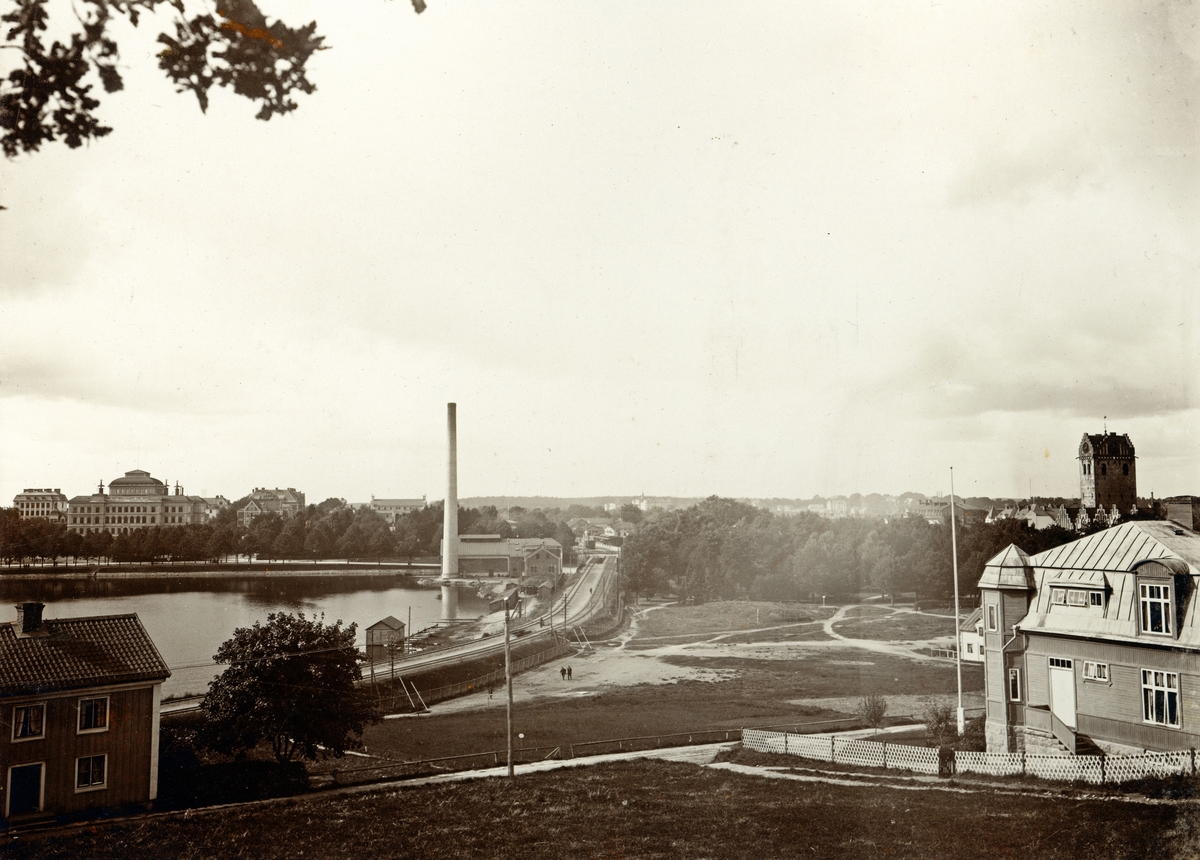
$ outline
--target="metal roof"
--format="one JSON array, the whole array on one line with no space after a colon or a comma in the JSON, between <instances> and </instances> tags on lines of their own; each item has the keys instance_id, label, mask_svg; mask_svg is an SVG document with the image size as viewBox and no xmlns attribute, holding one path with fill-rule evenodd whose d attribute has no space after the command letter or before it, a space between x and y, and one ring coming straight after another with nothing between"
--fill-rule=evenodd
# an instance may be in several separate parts
<instances>
[{"instance_id":1,"label":"metal roof","mask_svg":"<svg viewBox=\"0 0 1200 860\"><path fill-rule=\"evenodd\" d=\"M1007 548L987 562L978 584L982 588L995 588L1017 590L1033 590L1033 573L1029 556L1014 544L1010 544Z\"/></svg>"},{"instance_id":2,"label":"metal roof","mask_svg":"<svg viewBox=\"0 0 1200 860\"><path fill-rule=\"evenodd\" d=\"M1200 572L1200 545L1196 533L1164 521L1130 521L1035 555L1029 560L1039 569L1080 569L1128 572L1137 561L1155 558L1180 557L1192 566L1194 574ZM1177 530L1184 534L1175 535Z\"/></svg>"},{"instance_id":3,"label":"metal roof","mask_svg":"<svg viewBox=\"0 0 1200 860\"><path fill-rule=\"evenodd\" d=\"M1200 621L1194 585L1200 573L1200 534L1165 521L1130 521L1031 557L1037 589L1025 618L1016 627L1026 633L1053 633L1135 643L1200 648ZM1157 560L1192 583L1181 596L1186 602L1179 609L1171 635L1153 635L1139 630L1138 564ZM1052 603L1052 585L1096 587L1102 582L1107 586L1103 606L1072 606ZM1176 580L1182 590L1189 582Z\"/></svg>"}]
</instances>

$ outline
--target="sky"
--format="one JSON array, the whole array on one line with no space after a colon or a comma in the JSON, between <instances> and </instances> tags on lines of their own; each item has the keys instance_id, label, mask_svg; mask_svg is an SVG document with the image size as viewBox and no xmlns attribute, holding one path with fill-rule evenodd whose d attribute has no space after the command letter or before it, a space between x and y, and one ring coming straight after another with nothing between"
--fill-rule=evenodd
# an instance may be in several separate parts
<instances>
[{"instance_id":1,"label":"sky","mask_svg":"<svg viewBox=\"0 0 1200 860\"><path fill-rule=\"evenodd\" d=\"M445 403L458 403L459 496L604 494L761 497L948 491L951 466L960 495L1078 495L1077 447L1083 433L1127 432L1137 447L1139 494L1200 493L1197 287L1200 277L1200 4L1188 2L831 3L576 3L431 0L425 13L384 0L260 0L264 13L296 25L315 19L327 45L308 65L317 89L290 115L258 122L253 103L217 90L205 114L156 70L154 36L172 25L168 14L117 28L126 90L100 98L112 134L75 151L57 143L0 165L0 501L30 486L84 494L136 467L197 493L238 498L257 486L300 488L308 499L445 496Z\"/></svg>"}]
</instances>

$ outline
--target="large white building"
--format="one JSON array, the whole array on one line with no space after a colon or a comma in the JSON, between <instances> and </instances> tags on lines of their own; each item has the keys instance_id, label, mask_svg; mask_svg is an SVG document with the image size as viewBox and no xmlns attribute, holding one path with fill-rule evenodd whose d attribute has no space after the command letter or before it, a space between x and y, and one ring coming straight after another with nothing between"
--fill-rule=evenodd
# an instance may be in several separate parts
<instances>
[{"instance_id":1,"label":"large white building","mask_svg":"<svg viewBox=\"0 0 1200 860\"><path fill-rule=\"evenodd\" d=\"M390 526L394 526L397 518L411 512L425 508L427 503L425 497L400 499L401 498L378 498L371 496L370 509L377 512L386 519Z\"/></svg>"},{"instance_id":2,"label":"large white building","mask_svg":"<svg viewBox=\"0 0 1200 860\"><path fill-rule=\"evenodd\" d=\"M147 471L137 469L111 481L106 494L103 482L99 485L98 492L88 496L78 496L71 498L68 504L67 523L68 530L83 533L105 531L116 534L147 527L198 524L208 522L211 505L203 497L186 495L177 483L173 493L167 483L152 477Z\"/></svg>"},{"instance_id":3,"label":"large white building","mask_svg":"<svg viewBox=\"0 0 1200 860\"><path fill-rule=\"evenodd\" d=\"M57 523L66 522L68 503L67 497L58 489L27 488L14 497L14 505L22 518L43 518Z\"/></svg>"}]
</instances>

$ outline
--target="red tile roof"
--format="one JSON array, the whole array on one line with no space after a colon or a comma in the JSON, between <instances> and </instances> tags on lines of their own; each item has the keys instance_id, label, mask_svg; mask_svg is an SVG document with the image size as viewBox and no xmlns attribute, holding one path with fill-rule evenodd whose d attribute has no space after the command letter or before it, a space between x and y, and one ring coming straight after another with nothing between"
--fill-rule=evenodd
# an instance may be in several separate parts
<instances>
[{"instance_id":1,"label":"red tile roof","mask_svg":"<svg viewBox=\"0 0 1200 860\"><path fill-rule=\"evenodd\" d=\"M18 638L15 624L0 624L0 697L144 681L162 681L171 675L169 669L135 614L78 618L48 619L43 622L44 636L40 633Z\"/></svg>"}]
</instances>

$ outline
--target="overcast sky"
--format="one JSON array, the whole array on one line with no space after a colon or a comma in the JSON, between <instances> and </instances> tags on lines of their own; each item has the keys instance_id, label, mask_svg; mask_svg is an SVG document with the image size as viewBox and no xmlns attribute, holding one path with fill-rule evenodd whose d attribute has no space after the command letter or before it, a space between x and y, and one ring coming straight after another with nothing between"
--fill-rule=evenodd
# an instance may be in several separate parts
<instances>
[{"instance_id":1,"label":"overcast sky","mask_svg":"<svg viewBox=\"0 0 1200 860\"><path fill-rule=\"evenodd\" d=\"M119 28L127 89L102 101L113 134L77 151L58 144L0 167L0 500L26 487L58 487L75 496L138 466L194 492L239 497L255 486L296 486L309 498L444 495L446 401L458 401L460 494L781 496L948 491L950 465L962 495L1078 494L1077 446L1083 432L1128 432L1137 448L1140 494L1200 493L1197 288L1200 283L1200 6L1187 2L829 3L491 3L433 0L424 15L384 0L260 0L263 10L294 25L315 19L331 47L309 63L318 90L288 116L260 123L250 102L216 91L206 116L154 68L154 37L170 19Z\"/></svg>"}]
</instances>

